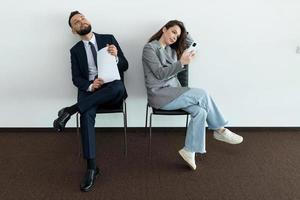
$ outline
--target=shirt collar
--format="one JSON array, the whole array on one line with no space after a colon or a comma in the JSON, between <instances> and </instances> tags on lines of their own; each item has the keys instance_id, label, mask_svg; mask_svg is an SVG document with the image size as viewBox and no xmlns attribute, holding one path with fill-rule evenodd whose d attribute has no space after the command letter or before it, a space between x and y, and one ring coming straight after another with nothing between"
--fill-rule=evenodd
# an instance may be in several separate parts
<instances>
[{"instance_id":1,"label":"shirt collar","mask_svg":"<svg viewBox=\"0 0 300 200\"><path fill-rule=\"evenodd\" d=\"M82 40L85 46L88 47L89 47L89 42L92 42L94 45L95 47L96 43L95 35L93 34L91 39L89 41L85 40Z\"/></svg>"}]
</instances>

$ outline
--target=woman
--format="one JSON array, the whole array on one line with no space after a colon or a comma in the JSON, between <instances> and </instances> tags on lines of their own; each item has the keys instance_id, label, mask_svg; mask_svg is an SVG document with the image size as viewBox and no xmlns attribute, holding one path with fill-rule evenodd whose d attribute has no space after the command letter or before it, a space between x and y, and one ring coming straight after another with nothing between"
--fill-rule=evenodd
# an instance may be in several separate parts
<instances>
[{"instance_id":1,"label":"woman","mask_svg":"<svg viewBox=\"0 0 300 200\"><path fill-rule=\"evenodd\" d=\"M203 89L182 87L177 78L178 73L186 69L186 67L193 59L195 55L195 51L189 52L185 50L192 44L192 40L187 33L183 23L176 20L171 20L150 38L149 42L144 46L142 59L143 63L145 82L147 90L148 102L152 107L167 110L182 109L190 113L191 117L189 124L185 141L185 146L178 152L181 156L193 170L196 170L195 157L195 153L206 153L205 142L205 123L207 122L209 128L215 131L213 134L215 139L232 144L240 144L244 138L232 132L224 127L227 123L211 97Z\"/></svg>"}]
</instances>

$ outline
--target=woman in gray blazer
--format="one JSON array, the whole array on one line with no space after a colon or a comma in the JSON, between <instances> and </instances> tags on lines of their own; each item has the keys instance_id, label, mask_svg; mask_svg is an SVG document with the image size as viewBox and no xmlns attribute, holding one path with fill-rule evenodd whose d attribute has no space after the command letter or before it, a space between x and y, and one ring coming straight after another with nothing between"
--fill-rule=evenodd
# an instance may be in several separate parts
<instances>
[{"instance_id":1,"label":"woman in gray blazer","mask_svg":"<svg viewBox=\"0 0 300 200\"><path fill-rule=\"evenodd\" d=\"M195 51L187 51L187 49L193 42L191 38L187 33L183 23L177 20L171 20L166 24L156 33L151 37L148 43L144 46L142 58L146 88L147 90L148 103L153 107L168 110L182 109L190 113L191 117L189 124L185 141L185 146L178 152L182 157L193 170L196 170L195 157L195 153L206 153L205 140L205 123L207 122L209 128L214 130L214 138L218 140L232 144L240 144L244 138L223 127L227 124L227 123L211 97L203 89L182 87L177 78L177 74L182 71L186 70L186 66L192 61L195 55Z\"/></svg>"}]
</instances>

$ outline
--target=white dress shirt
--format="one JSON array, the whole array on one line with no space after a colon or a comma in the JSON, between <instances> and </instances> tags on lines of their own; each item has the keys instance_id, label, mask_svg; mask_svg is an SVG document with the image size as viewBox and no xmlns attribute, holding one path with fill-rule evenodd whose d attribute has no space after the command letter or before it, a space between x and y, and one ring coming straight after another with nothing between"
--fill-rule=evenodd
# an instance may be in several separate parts
<instances>
[{"instance_id":1,"label":"white dress shirt","mask_svg":"<svg viewBox=\"0 0 300 200\"><path fill-rule=\"evenodd\" d=\"M82 40L84 44L85 49L87 57L88 66L89 76L89 81L94 81L96 75L98 75L98 72L96 64L94 60L90 44L88 43L90 42L94 44L96 52L99 50L97 44L96 39L94 34L93 34L91 39L89 40ZM90 85L87 90L87 91L92 92L92 85L94 84L90 84ZM116 61L118 64L118 57L116 57Z\"/></svg>"}]
</instances>

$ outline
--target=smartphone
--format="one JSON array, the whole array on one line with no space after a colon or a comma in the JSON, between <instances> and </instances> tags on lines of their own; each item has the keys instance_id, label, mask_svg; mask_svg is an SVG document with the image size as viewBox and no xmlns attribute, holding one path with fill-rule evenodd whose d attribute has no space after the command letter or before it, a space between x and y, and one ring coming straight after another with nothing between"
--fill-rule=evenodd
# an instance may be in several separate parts
<instances>
[{"instance_id":1,"label":"smartphone","mask_svg":"<svg viewBox=\"0 0 300 200\"><path fill-rule=\"evenodd\" d=\"M195 43L191 43L193 44L188 48L184 51L191 52L192 51L197 52L198 47L197 44L198 43L193 42Z\"/></svg>"}]
</instances>

